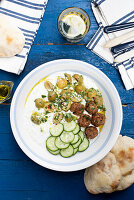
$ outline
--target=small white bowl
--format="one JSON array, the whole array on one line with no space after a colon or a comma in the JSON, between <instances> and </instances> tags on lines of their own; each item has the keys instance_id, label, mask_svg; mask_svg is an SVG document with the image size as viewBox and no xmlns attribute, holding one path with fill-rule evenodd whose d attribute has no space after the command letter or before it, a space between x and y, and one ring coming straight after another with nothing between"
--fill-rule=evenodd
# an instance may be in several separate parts
<instances>
[{"instance_id":1,"label":"small white bowl","mask_svg":"<svg viewBox=\"0 0 134 200\"><path fill-rule=\"evenodd\" d=\"M75 171L83 169L90 166L94 164L103 158L111 149L115 143L117 139L121 129L122 121L122 108L120 98L116 89L113 84L110 80L105 74L95 67L87 63L76 60L64 59L62 60L57 60L46 63L38 67L29 73L21 82L16 90L12 101L10 113L10 120L13 134L18 144L27 156L40 165L44 167L58 171ZM26 127L25 116L25 109L24 105L27 96L32 87L42 78L59 71L63 72L68 71L72 71L75 73L80 73L87 76L96 83L102 94L104 101L106 109L106 122L101 132L97 137L95 141L91 144L87 150L81 153L77 153L76 155L69 158L63 158L59 155L56 156L52 155L46 150L45 143L46 138L43 135L42 139L44 143L44 146L39 145L38 137L34 142L26 130L31 127Z\"/></svg>"}]
</instances>

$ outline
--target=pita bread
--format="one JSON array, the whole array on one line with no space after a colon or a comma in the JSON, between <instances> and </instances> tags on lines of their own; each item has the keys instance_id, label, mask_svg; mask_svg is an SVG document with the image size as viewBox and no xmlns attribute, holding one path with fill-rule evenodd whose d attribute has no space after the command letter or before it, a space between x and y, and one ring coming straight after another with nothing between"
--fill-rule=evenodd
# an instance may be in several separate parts
<instances>
[{"instance_id":1,"label":"pita bread","mask_svg":"<svg viewBox=\"0 0 134 200\"><path fill-rule=\"evenodd\" d=\"M11 57L21 52L24 46L25 42L25 38L21 30L10 22L9 22L7 17L5 15L1 14L0 15L0 57Z\"/></svg>"},{"instance_id":2,"label":"pita bread","mask_svg":"<svg viewBox=\"0 0 134 200\"><path fill-rule=\"evenodd\" d=\"M117 189L118 190L123 190L127 188L133 184L134 182L134 169L131 173L125 176L122 176L120 183Z\"/></svg>"},{"instance_id":3,"label":"pita bread","mask_svg":"<svg viewBox=\"0 0 134 200\"><path fill-rule=\"evenodd\" d=\"M112 150L108 154L108 155L99 162L91 167L87 168L84 175L84 179L85 185L87 189L90 193L96 194L101 193L110 193L118 190L122 190L127 188L132 184L134 183L134 140L131 138L126 136L122 136L120 135L117 140L117 141Z\"/></svg>"},{"instance_id":4,"label":"pita bread","mask_svg":"<svg viewBox=\"0 0 134 200\"><path fill-rule=\"evenodd\" d=\"M84 182L86 187L89 192L93 194L104 193L110 193L114 191L118 187L120 182L121 176L120 170L116 162L115 156L111 153L109 153L106 157L102 159L102 160L91 167L87 168L84 175Z\"/></svg>"},{"instance_id":5,"label":"pita bread","mask_svg":"<svg viewBox=\"0 0 134 200\"><path fill-rule=\"evenodd\" d=\"M134 140L132 138L125 136L123 136L119 135L119 136L116 143L111 151L115 156L118 164L120 168L121 172L122 175L125 176L128 174L132 173L132 171L134 168Z\"/></svg>"}]
</instances>

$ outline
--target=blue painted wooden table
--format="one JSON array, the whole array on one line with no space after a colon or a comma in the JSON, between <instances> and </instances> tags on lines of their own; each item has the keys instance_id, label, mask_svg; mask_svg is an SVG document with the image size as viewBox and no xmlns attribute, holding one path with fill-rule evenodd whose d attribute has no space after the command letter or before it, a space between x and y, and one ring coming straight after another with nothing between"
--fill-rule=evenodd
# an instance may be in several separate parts
<instances>
[{"instance_id":1,"label":"blue painted wooden table","mask_svg":"<svg viewBox=\"0 0 134 200\"><path fill-rule=\"evenodd\" d=\"M123 119L123 123L121 132L123 135L127 135L134 138L134 90L126 91L121 80L117 70L97 56L88 50L85 46L97 29L97 25L91 10L90 5L91 0L61 0L57 1L53 0L49 0L49 2L42 22L36 38L32 47L24 70L20 76L2 71L0 71L0 80L10 80L14 82L14 86L13 93L21 80L33 69L39 65L46 62L57 59L66 58L82 60L92 64L101 70L111 79L118 91L121 98L124 116ZM9 118L10 110L10 101L0 105L0 200L52 200L54 199L63 200L73 199L80 200L95 199L93 200L104 199L116 200L119 199L133 199L134 191L134 185L125 191L113 193L108 195L104 194L95 196L88 193L85 188L83 178L84 170L67 173L58 172L43 168L32 161L23 153L15 141L11 130ZM57 18L60 12L64 9L73 6L82 7L89 14L91 21L91 28L87 36L78 44L69 44L61 37L57 30Z\"/></svg>"}]
</instances>

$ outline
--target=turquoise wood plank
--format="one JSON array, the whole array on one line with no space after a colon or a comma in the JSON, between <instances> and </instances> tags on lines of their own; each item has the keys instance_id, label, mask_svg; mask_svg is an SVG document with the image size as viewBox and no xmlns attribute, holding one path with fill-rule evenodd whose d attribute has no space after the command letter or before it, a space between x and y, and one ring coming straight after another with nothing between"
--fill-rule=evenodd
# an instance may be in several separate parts
<instances>
[{"instance_id":1,"label":"turquoise wood plank","mask_svg":"<svg viewBox=\"0 0 134 200\"><path fill-rule=\"evenodd\" d=\"M92 195L87 192L83 182L83 178L84 170L73 172L68 173L58 172L52 171L41 167L31 161L0 161L0 178L1 176L0 183L0 199L3 200L11 200L11 199L15 200L19 199L20 200L54 200L52 199L65 200L71 199L78 200L100 200L104 199L113 200L125 199L124 197L129 195L129 199L131 200L133 199L133 195L131 197L130 192L132 195L134 192L134 188L133 186L126 190L121 192L117 192L110 194Z\"/></svg>"}]
</instances>

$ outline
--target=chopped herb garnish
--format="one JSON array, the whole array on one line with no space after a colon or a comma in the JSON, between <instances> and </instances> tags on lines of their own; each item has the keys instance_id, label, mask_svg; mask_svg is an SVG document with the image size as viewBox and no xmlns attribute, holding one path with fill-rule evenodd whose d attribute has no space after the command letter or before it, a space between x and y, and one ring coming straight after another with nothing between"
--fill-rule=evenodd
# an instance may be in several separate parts
<instances>
[{"instance_id":1,"label":"chopped herb garnish","mask_svg":"<svg viewBox=\"0 0 134 200\"><path fill-rule=\"evenodd\" d=\"M43 128L41 127L40 126L40 131L43 132L44 132Z\"/></svg>"},{"instance_id":2,"label":"chopped herb garnish","mask_svg":"<svg viewBox=\"0 0 134 200\"><path fill-rule=\"evenodd\" d=\"M46 95L41 95L43 99L44 97L45 99Z\"/></svg>"},{"instance_id":3,"label":"chopped herb garnish","mask_svg":"<svg viewBox=\"0 0 134 200\"><path fill-rule=\"evenodd\" d=\"M106 111L106 109L104 105L100 106L98 106L98 108L104 111Z\"/></svg>"},{"instance_id":4,"label":"chopped herb garnish","mask_svg":"<svg viewBox=\"0 0 134 200\"><path fill-rule=\"evenodd\" d=\"M52 108L52 104L49 104L50 110Z\"/></svg>"}]
</instances>

